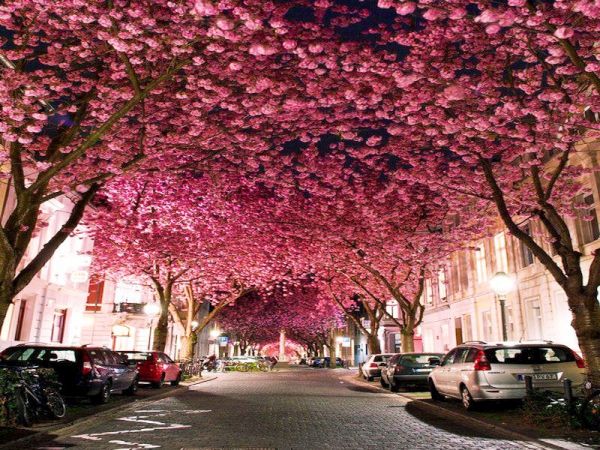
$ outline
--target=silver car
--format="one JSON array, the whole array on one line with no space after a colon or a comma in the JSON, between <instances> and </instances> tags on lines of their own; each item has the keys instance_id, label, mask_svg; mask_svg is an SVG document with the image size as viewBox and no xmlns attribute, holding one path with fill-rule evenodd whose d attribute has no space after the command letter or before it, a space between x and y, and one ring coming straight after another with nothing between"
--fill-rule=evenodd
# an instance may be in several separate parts
<instances>
[{"instance_id":1,"label":"silver car","mask_svg":"<svg viewBox=\"0 0 600 450\"><path fill-rule=\"evenodd\" d=\"M429 389L433 400L442 400L446 396L460 399L467 410L473 409L476 403L485 400L498 400L521 399L526 396L525 376L532 376L534 389L562 392L564 379L571 379L574 391L579 390L585 382L585 364L581 357L568 347L550 342L538 343L505 343L491 344L478 341L459 345L444 356L440 364L428 376Z\"/></svg>"},{"instance_id":2,"label":"silver car","mask_svg":"<svg viewBox=\"0 0 600 450\"><path fill-rule=\"evenodd\" d=\"M384 354L374 354L369 357L361 367L361 370L363 378L369 381L373 381L374 377L381 377L381 369L387 365L387 360L395 354L389 353Z\"/></svg>"}]
</instances>

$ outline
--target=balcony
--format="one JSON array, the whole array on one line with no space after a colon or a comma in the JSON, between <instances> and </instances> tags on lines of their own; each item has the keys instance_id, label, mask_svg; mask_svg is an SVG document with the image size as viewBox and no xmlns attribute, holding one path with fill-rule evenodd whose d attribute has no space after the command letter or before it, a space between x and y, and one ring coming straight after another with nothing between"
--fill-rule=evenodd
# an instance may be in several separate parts
<instances>
[{"instance_id":1,"label":"balcony","mask_svg":"<svg viewBox=\"0 0 600 450\"><path fill-rule=\"evenodd\" d=\"M119 303L113 303L113 313L119 313L140 314L144 314L144 307L147 303L134 303L123 302Z\"/></svg>"}]
</instances>

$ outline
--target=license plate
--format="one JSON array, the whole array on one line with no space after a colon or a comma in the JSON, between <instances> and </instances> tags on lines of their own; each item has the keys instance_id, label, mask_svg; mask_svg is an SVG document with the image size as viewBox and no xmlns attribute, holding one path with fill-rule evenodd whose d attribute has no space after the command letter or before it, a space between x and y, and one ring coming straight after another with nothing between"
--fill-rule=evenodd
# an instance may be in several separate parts
<instances>
[{"instance_id":1,"label":"license plate","mask_svg":"<svg viewBox=\"0 0 600 450\"><path fill-rule=\"evenodd\" d=\"M427 373L431 372L431 369L416 369L416 372L421 373Z\"/></svg>"},{"instance_id":2,"label":"license plate","mask_svg":"<svg viewBox=\"0 0 600 450\"><path fill-rule=\"evenodd\" d=\"M537 373L533 374L530 374L530 375L534 381L555 380L559 379L558 378L557 373ZM524 381L527 374L520 374L519 373L518 378L520 381Z\"/></svg>"}]
</instances>

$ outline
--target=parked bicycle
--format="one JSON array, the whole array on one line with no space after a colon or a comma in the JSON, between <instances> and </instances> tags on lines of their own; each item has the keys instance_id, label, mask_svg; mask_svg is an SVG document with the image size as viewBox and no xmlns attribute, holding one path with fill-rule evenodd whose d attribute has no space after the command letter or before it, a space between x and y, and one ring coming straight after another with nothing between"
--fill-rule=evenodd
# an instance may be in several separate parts
<instances>
[{"instance_id":1,"label":"parked bicycle","mask_svg":"<svg viewBox=\"0 0 600 450\"><path fill-rule=\"evenodd\" d=\"M28 367L26 368L14 368L19 378L19 382L16 386L16 401L18 420L22 425L30 427L43 413L55 419L60 419L66 416L66 405L59 391L60 387L60 383L38 376L37 367Z\"/></svg>"}]
</instances>

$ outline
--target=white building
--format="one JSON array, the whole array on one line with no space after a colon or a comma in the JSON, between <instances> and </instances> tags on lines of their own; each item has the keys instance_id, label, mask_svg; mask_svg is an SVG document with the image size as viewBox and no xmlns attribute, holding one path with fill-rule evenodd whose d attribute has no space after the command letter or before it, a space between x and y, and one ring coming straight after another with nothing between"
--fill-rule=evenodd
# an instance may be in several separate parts
<instances>
[{"instance_id":1,"label":"white building","mask_svg":"<svg viewBox=\"0 0 600 450\"><path fill-rule=\"evenodd\" d=\"M567 345L577 350L578 342L571 324L572 317L564 291L544 267L523 244L500 227L494 235L480 241L469 243L474 250L463 250L452 255L445 269L440 270L435 279L427 280L425 292L422 299L426 306L422 329L424 351L447 351L459 343L472 340L494 341L502 340L500 303L490 288L490 279L499 271L505 272L515 279L515 289L506 298L506 317L507 339L512 340L549 340ZM600 248L599 206L600 202L599 181L597 174L589 174L584 182L588 183L592 193L581 199L588 204L592 221L576 218L567 220L576 245L583 256L581 262L583 273L587 275L593 251ZM541 226L533 220L524 226L535 236L541 234ZM540 239L535 239L548 253L553 254L549 244ZM595 161L593 154L590 161Z\"/></svg>"}]
</instances>

